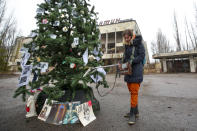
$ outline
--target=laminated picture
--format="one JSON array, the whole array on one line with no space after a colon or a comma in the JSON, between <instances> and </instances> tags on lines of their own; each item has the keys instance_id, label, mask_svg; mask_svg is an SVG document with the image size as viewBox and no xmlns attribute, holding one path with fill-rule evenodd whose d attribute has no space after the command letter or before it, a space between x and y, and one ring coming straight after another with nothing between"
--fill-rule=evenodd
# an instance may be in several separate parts
<instances>
[{"instance_id":1,"label":"laminated picture","mask_svg":"<svg viewBox=\"0 0 197 131\"><path fill-rule=\"evenodd\" d=\"M21 48L19 52L24 53L28 53L28 48L22 47Z\"/></svg>"},{"instance_id":2,"label":"laminated picture","mask_svg":"<svg viewBox=\"0 0 197 131\"><path fill-rule=\"evenodd\" d=\"M23 68L21 76L22 76L26 75L31 74L32 66L33 65L25 65Z\"/></svg>"},{"instance_id":3,"label":"laminated picture","mask_svg":"<svg viewBox=\"0 0 197 131\"><path fill-rule=\"evenodd\" d=\"M52 106L50 113L46 121L48 123L57 125L61 125L67 109L66 110L66 105L64 104L60 104L54 103Z\"/></svg>"},{"instance_id":4,"label":"laminated picture","mask_svg":"<svg viewBox=\"0 0 197 131\"><path fill-rule=\"evenodd\" d=\"M48 100L49 99L46 99L43 107L38 117L38 119L43 120L41 121L46 121L46 120L48 117L52 107L51 105L47 104Z\"/></svg>"},{"instance_id":5,"label":"laminated picture","mask_svg":"<svg viewBox=\"0 0 197 131\"><path fill-rule=\"evenodd\" d=\"M38 69L41 69L41 73L43 73L47 71L48 67L48 63L46 62L40 62L37 66Z\"/></svg>"},{"instance_id":6,"label":"laminated picture","mask_svg":"<svg viewBox=\"0 0 197 131\"><path fill-rule=\"evenodd\" d=\"M30 53L24 53L24 54L21 61L21 67L23 68L26 64L30 56Z\"/></svg>"},{"instance_id":7,"label":"laminated picture","mask_svg":"<svg viewBox=\"0 0 197 131\"><path fill-rule=\"evenodd\" d=\"M41 73L46 72L48 68L48 63L46 62L41 62Z\"/></svg>"},{"instance_id":8,"label":"laminated picture","mask_svg":"<svg viewBox=\"0 0 197 131\"><path fill-rule=\"evenodd\" d=\"M37 8L36 12L38 13L36 14L43 15L45 11L45 10L41 8Z\"/></svg>"},{"instance_id":9,"label":"laminated picture","mask_svg":"<svg viewBox=\"0 0 197 131\"><path fill-rule=\"evenodd\" d=\"M29 83L29 79L30 73L29 75L25 75L20 77L19 82L18 88L19 87L29 84L27 83Z\"/></svg>"},{"instance_id":10,"label":"laminated picture","mask_svg":"<svg viewBox=\"0 0 197 131\"><path fill-rule=\"evenodd\" d=\"M59 26L60 25L60 21L55 21L53 25L54 26Z\"/></svg>"},{"instance_id":11,"label":"laminated picture","mask_svg":"<svg viewBox=\"0 0 197 131\"><path fill-rule=\"evenodd\" d=\"M32 43L31 51L35 51L36 45L36 43Z\"/></svg>"},{"instance_id":12,"label":"laminated picture","mask_svg":"<svg viewBox=\"0 0 197 131\"><path fill-rule=\"evenodd\" d=\"M71 102L66 104L67 111L63 121L63 124L70 124L68 123L72 124L80 122L79 121L77 113L76 106L79 106L80 105L80 101L75 101L77 102Z\"/></svg>"},{"instance_id":13,"label":"laminated picture","mask_svg":"<svg viewBox=\"0 0 197 131\"><path fill-rule=\"evenodd\" d=\"M89 101L87 102L82 104L76 107L77 111L78 117L80 121L83 125L84 126L88 125L90 123L96 119L96 118L93 111L92 106L92 105L91 101Z\"/></svg>"}]
</instances>

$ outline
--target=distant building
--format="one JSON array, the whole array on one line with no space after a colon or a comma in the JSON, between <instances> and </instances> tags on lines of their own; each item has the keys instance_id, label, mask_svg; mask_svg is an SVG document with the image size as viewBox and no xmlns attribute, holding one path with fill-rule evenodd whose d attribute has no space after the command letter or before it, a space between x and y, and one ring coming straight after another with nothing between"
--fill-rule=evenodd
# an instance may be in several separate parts
<instances>
[{"instance_id":1,"label":"distant building","mask_svg":"<svg viewBox=\"0 0 197 131\"><path fill-rule=\"evenodd\" d=\"M27 44L31 42L32 40L32 38L30 37L19 37L17 38L16 39L16 44L14 50L12 54L12 56L9 61L9 66L12 68L9 70L17 71L18 69L18 65L20 64L21 58L24 52L23 50L24 44Z\"/></svg>"},{"instance_id":2,"label":"distant building","mask_svg":"<svg viewBox=\"0 0 197 131\"><path fill-rule=\"evenodd\" d=\"M197 72L197 50L191 50L189 51L182 51L170 53L162 53L154 55L153 56L154 59L159 59L161 63L162 67L162 71L165 72L170 72L168 73L175 72Z\"/></svg>"},{"instance_id":3,"label":"distant building","mask_svg":"<svg viewBox=\"0 0 197 131\"><path fill-rule=\"evenodd\" d=\"M115 20L109 20L102 22L99 23L99 28L101 35L101 40L102 50L104 54L102 58L104 61L105 65L109 65L117 63L122 59L124 50L123 39L122 35L123 31L127 29L131 29L135 31L136 35L142 35L139 28L137 23L135 20L131 19L122 20L118 19L113 19ZM146 63L149 63L149 57L147 47L147 45L145 41L143 41L144 45L145 45L146 55Z\"/></svg>"}]
</instances>

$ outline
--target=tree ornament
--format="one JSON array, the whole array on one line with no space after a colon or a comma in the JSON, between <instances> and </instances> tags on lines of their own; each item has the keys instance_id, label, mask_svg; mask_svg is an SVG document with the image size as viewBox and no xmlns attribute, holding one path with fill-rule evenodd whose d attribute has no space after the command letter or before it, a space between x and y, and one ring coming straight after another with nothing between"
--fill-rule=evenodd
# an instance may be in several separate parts
<instances>
[{"instance_id":1,"label":"tree ornament","mask_svg":"<svg viewBox=\"0 0 197 131\"><path fill-rule=\"evenodd\" d=\"M93 54L97 56L99 53L98 48L97 50L96 46L92 52Z\"/></svg>"},{"instance_id":2,"label":"tree ornament","mask_svg":"<svg viewBox=\"0 0 197 131\"><path fill-rule=\"evenodd\" d=\"M54 26L59 26L60 25L60 21L55 21L53 25Z\"/></svg>"},{"instance_id":3,"label":"tree ornament","mask_svg":"<svg viewBox=\"0 0 197 131\"><path fill-rule=\"evenodd\" d=\"M74 44L76 43L72 43L71 46L72 48L76 48L78 46Z\"/></svg>"},{"instance_id":4,"label":"tree ornament","mask_svg":"<svg viewBox=\"0 0 197 131\"><path fill-rule=\"evenodd\" d=\"M74 69L75 67L76 69L76 64L74 63L70 63L70 68Z\"/></svg>"},{"instance_id":5,"label":"tree ornament","mask_svg":"<svg viewBox=\"0 0 197 131\"><path fill-rule=\"evenodd\" d=\"M35 49L35 50L39 50L39 46L38 45Z\"/></svg>"},{"instance_id":6,"label":"tree ornament","mask_svg":"<svg viewBox=\"0 0 197 131\"><path fill-rule=\"evenodd\" d=\"M30 110L30 106L29 108L26 104L26 112L29 112Z\"/></svg>"},{"instance_id":7,"label":"tree ornament","mask_svg":"<svg viewBox=\"0 0 197 131\"><path fill-rule=\"evenodd\" d=\"M49 11L45 11L46 14L49 14Z\"/></svg>"},{"instance_id":8,"label":"tree ornament","mask_svg":"<svg viewBox=\"0 0 197 131\"><path fill-rule=\"evenodd\" d=\"M83 38L83 43L87 41L87 39L86 41L84 36Z\"/></svg>"},{"instance_id":9,"label":"tree ornament","mask_svg":"<svg viewBox=\"0 0 197 131\"><path fill-rule=\"evenodd\" d=\"M62 13L61 18L64 18L66 16L63 14Z\"/></svg>"},{"instance_id":10,"label":"tree ornament","mask_svg":"<svg viewBox=\"0 0 197 131\"><path fill-rule=\"evenodd\" d=\"M84 66L85 65L86 66L88 62L88 48L87 48L83 55Z\"/></svg>"},{"instance_id":11,"label":"tree ornament","mask_svg":"<svg viewBox=\"0 0 197 131\"><path fill-rule=\"evenodd\" d=\"M85 24L87 21L84 17L83 20Z\"/></svg>"},{"instance_id":12,"label":"tree ornament","mask_svg":"<svg viewBox=\"0 0 197 131\"><path fill-rule=\"evenodd\" d=\"M57 4L58 8L61 8L62 6L62 2L61 2Z\"/></svg>"},{"instance_id":13,"label":"tree ornament","mask_svg":"<svg viewBox=\"0 0 197 131\"><path fill-rule=\"evenodd\" d=\"M39 33L31 32L29 36L32 37L36 37L38 34Z\"/></svg>"},{"instance_id":14,"label":"tree ornament","mask_svg":"<svg viewBox=\"0 0 197 131\"><path fill-rule=\"evenodd\" d=\"M67 32L68 30L69 29L65 26L65 28L64 26L62 30L64 31L62 32Z\"/></svg>"},{"instance_id":15,"label":"tree ornament","mask_svg":"<svg viewBox=\"0 0 197 131\"><path fill-rule=\"evenodd\" d=\"M36 12L37 12L38 15L43 15L45 11L45 10L41 8L37 8Z\"/></svg>"},{"instance_id":16,"label":"tree ornament","mask_svg":"<svg viewBox=\"0 0 197 131\"><path fill-rule=\"evenodd\" d=\"M83 16L84 12L82 9L80 12Z\"/></svg>"},{"instance_id":17,"label":"tree ornament","mask_svg":"<svg viewBox=\"0 0 197 131\"><path fill-rule=\"evenodd\" d=\"M56 39L57 35L53 34L50 34L50 38L52 39Z\"/></svg>"},{"instance_id":18,"label":"tree ornament","mask_svg":"<svg viewBox=\"0 0 197 131\"><path fill-rule=\"evenodd\" d=\"M43 19L42 22L43 24L47 24L48 22L48 20L47 19Z\"/></svg>"},{"instance_id":19,"label":"tree ornament","mask_svg":"<svg viewBox=\"0 0 197 131\"><path fill-rule=\"evenodd\" d=\"M71 43L72 48L75 48L79 43L79 38L77 37L78 38L74 38L72 45Z\"/></svg>"},{"instance_id":20,"label":"tree ornament","mask_svg":"<svg viewBox=\"0 0 197 131\"><path fill-rule=\"evenodd\" d=\"M92 55L90 55L89 58L89 59L91 62L96 58Z\"/></svg>"},{"instance_id":21,"label":"tree ornament","mask_svg":"<svg viewBox=\"0 0 197 131\"><path fill-rule=\"evenodd\" d=\"M66 13L67 11L67 9L61 9L63 10L61 11Z\"/></svg>"},{"instance_id":22,"label":"tree ornament","mask_svg":"<svg viewBox=\"0 0 197 131\"><path fill-rule=\"evenodd\" d=\"M65 15L68 19L69 15L68 14Z\"/></svg>"},{"instance_id":23,"label":"tree ornament","mask_svg":"<svg viewBox=\"0 0 197 131\"><path fill-rule=\"evenodd\" d=\"M36 57L38 63L39 61L40 63L41 58L40 60L40 57Z\"/></svg>"},{"instance_id":24,"label":"tree ornament","mask_svg":"<svg viewBox=\"0 0 197 131\"><path fill-rule=\"evenodd\" d=\"M50 4L51 0L46 0L47 3Z\"/></svg>"},{"instance_id":25,"label":"tree ornament","mask_svg":"<svg viewBox=\"0 0 197 131\"><path fill-rule=\"evenodd\" d=\"M41 48L45 49L47 46L48 45L45 45L41 46Z\"/></svg>"}]
</instances>

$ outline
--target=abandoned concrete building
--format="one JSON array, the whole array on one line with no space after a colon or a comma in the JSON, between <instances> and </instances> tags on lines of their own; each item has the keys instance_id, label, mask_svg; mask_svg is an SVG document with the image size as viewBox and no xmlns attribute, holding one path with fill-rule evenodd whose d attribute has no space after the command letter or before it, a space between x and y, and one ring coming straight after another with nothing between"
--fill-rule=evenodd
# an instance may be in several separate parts
<instances>
[{"instance_id":1,"label":"abandoned concrete building","mask_svg":"<svg viewBox=\"0 0 197 131\"><path fill-rule=\"evenodd\" d=\"M9 62L10 70L15 71L19 70L18 69L19 64L21 60L21 58L24 52L24 44L29 44L32 40L32 38L30 37L20 37L16 38L16 44L12 54L11 60L10 58Z\"/></svg>"},{"instance_id":2,"label":"abandoned concrete building","mask_svg":"<svg viewBox=\"0 0 197 131\"><path fill-rule=\"evenodd\" d=\"M184 51L168 53L164 53L153 55L154 60L155 59L159 59L161 63L162 67L162 71L165 72L173 73L184 72L197 72L197 50L192 50L188 51Z\"/></svg>"},{"instance_id":3,"label":"abandoned concrete building","mask_svg":"<svg viewBox=\"0 0 197 131\"><path fill-rule=\"evenodd\" d=\"M123 31L127 29L131 29L135 31L136 35L141 35L141 33L137 23L135 20L131 19L122 20L118 19L115 19L110 21L110 20L102 22L99 23L99 28L101 35L101 40L102 50L104 54L102 58L104 60L104 64L107 65L115 64L116 63L122 59L124 50L123 39L122 35ZM145 41L143 41L144 45L145 45L146 55L146 63L149 63L149 58L148 54L147 45ZM113 68L110 70L114 70Z\"/></svg>"}]
</instances>

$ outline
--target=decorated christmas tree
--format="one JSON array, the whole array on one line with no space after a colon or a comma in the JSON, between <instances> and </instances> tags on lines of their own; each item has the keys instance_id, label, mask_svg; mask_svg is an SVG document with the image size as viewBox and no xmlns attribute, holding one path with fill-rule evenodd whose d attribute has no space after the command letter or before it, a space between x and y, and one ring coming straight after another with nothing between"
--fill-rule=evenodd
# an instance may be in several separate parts
<instances>
[{"instance_id":1,"label":"decorated christmas tree","mask_svg":"<svg viewBox=\"0 0 197 131\"><path fill-rule=\"evenodd\" d=\"M34 74L34 80L29 79L29 82L21 85L19 81L19 86L15 93L15 97L21 94L25 100L27 92L29 95L32 90L42 87L43 91L42 92L46 95L49 100L58 100L63 97L65 93L70 92L71 96L67 98L70 102L76 95L76 90L85 90L87 98L91 96L91 88L87 85L93 83L98 82L98 86L102 84L104 88L108 87L107 83L105 79L104 71L100 68L93 68L103 65L102 58L101 60L102 54L100 47L99 38L99 31L96 23L97 17L95 12L93 7L85 0L44 0L46 1L38 5L37 14L36 16L38 29L32 31L33 40L30 44L24 45L27 50L26 55L23 56L23 62L21 62L22 70L22 74L24 74L25 67L29 67L29 72L32 68L31 74ZM25 79L20 78L21 81ZM29 89L27 85L31 86Z\"/></svg>"}]
</instances>

